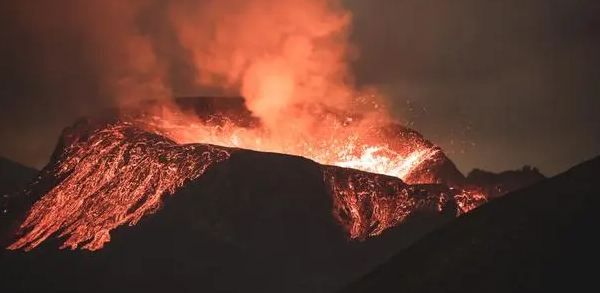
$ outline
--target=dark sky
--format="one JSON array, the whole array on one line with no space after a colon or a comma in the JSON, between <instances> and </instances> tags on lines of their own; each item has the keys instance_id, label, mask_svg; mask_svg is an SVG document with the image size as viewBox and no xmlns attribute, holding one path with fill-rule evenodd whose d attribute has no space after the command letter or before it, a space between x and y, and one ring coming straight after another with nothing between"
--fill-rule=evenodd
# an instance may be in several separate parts
<instances>
[{"instance_id":1,"label":"dark sky","mask_svg":"<svg viewBox=\"0 0 600 293\"><path fill-rule=\"evenodd\" d=\"M354 15L354 40L362 52L353 70L361 84L377 85L387 96L397 116L413 123L413 127L444 148L463 172L475 167L496 171L518 168L526 163L538 167L546 174L554 174L600 153L600 2L579 0L345 0ZM79 116L95 112L109 102L98 74L102 61L92 58L100 52L114 48L105 44L119 42L119 27L101 1L87 1L88 7L72 3L84 1L0 0L0 155L40 168L46 161L61 130ZM158 49L176 56L183 55L166 29L157 22L163 12L161 1L133 0L129 3L149 1L155 4L142 11L137 23L143 32L153 35ZM190 85L189 68L184 60L176 59L171 64L172 79L177 93L195 92ZM108 33L102 38L90 39L87 35L93 29Z\"/></svg>"}]
</instances>

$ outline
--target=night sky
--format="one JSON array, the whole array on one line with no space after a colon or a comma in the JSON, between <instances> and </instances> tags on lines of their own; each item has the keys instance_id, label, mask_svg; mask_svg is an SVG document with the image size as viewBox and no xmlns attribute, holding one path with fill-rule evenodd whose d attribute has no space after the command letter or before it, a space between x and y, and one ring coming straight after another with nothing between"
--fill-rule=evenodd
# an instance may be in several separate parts
<instances>
[{"instance_id":1,"label":"night sky","mask_svg":"<svg viewBox=\"0 0 600 293\"><path fill-rule=\"evenodd\" d=\"M553 175L600 153L600 2L579 0L345 0L354 15L353 40L360 49L360 58L352 65L359 85L377 85L393 106L394 114L443 148L463 172L475 167L495 171L518 168L526 164L535 166L548 175ZM108 28L119 29L112 21L113 15L103 10L103 1L85 1L96 5L83 13L73 0L0 0L0 155L40 169L46 162L62 129L77 117L95 112L109 105L111 100L99 81L100 75L90 42L117 43L108 32L102 39L86 38L86 31L102 23ZM139 30L153 38L157 51L171 60L170 77L177 95L206 94L211 92L192 85L189 66L169 31L160 21L165 1L132 0L151 4L137 14Z\"/></svg>"}]
</instances>

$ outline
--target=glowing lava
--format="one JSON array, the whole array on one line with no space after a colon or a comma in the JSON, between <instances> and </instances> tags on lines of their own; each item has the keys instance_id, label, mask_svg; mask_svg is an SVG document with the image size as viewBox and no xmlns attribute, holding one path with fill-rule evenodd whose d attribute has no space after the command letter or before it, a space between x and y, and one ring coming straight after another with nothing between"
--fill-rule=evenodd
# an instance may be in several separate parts
<instances>
[{"instance_id":1,"label":"glowing lava","mask_svg":"<svg viewBox=\"0 0 600 293\"><path fill-rule=\"evenodd\" d=\"M248 128L239 126L230 120L220 117L217 123L200 121L197 116L184 114L168 107L162 107L160 115L151 115L136 119L136 123L149 131L162 134L181 144L192 143L208 144L301 156L325 165L331 165L391 176L399 178L409 183L433 183L438 178L427 178L426 174L416 174L424 171L425 167L434 163L439 157L440 149L426 143L424 139L410 136L402 137L385 132L381 122L366 119L354 119L347 117L340 117L333 114L323 114L316 125L306 125L305 122L314 119L289 118L294 123L302 126L300 130L294 128L292 122L289 129L268 130L263 127Z\"/></svg>"},{"instance_id":2,"label":"glowing lava","mask_svg":"<svg viewBox=\"0 0 600 293\"><path fill-rule=\"evenodd\" d=\"M450 194L421 192L418 187L409 185L393 177L353 172L352 170L325 166L323 169L324 177L333 197L334 207L334 216L346 229L352 238L363 239L381 234L384 230L397 225L403 221L416 211L425 210L441 211L443 204L449 200ZM423 193L424 196L418 196L417 193Z\"/></svg>"},{"instance_id":3,"label":"glowing lava","mask_svg":"<svg viewBox=\"0 0 600 293\"><path fill-rule=\"evenodd\" d=\"M59 233L59 237L68 236L62 247L69 247L73 249L84 243L83 249L97 250L110 240L109 232L122 224L134 225L145 215L154 213L160 208L162 195L172 193L186 182L200 176L212 164L226 159L230 156L226 149L208 145L179 145L172 141L142 130L129 123L118 123L93 131L87 139L73 142L66 150L55 171L57 179L64 176L64 179L34 204L21 228L26 234L8 248L30 250L55 233Z\"/></svg>"}]
</instances>

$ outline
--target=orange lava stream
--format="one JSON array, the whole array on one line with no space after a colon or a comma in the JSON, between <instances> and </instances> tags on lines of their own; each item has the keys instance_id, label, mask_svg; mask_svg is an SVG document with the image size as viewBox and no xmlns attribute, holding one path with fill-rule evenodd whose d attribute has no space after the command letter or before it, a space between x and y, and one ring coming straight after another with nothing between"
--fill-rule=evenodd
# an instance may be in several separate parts
<instances>
[{"instance_id":1,"label":"orange lava stream","mask_svg":"<svg viewBox=\"0 0 600 293\"><path fill-rule=\"evenodd\" d=\"M60 237L68 236L61 248L70 247L72 250L85 243L82 249L97 250L110 240L109 231L123 224L134 225L145 215L155 213L161 207L161 196L172 193L186 182L199 176L213 163L227 159L230 155L225 149L207 145L179 145L173 142L141 130L127 123L114 125L94 131L86 141L76 142L69 146L60 163L57 177L66 176L63 180L33 205L20 230L27 232L7 249L33 249L46 239L58 232Z\"/></svg>"}]
</instances>

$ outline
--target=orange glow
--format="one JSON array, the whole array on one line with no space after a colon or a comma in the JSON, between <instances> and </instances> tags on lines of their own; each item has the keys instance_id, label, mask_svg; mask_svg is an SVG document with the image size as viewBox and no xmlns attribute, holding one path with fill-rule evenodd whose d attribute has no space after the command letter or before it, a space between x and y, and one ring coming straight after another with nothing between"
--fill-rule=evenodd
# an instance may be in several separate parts
<instances>
[{"instance_id":1,"label":"orange glow","mask_svg":"<svg viewBox=\"0 0 600 293\"><path fill-rule=\"evenodd\" d=\"M163 133L180 143L205 143L302 156L323 164L345 167L407 179L413 170L434 157L438 150L412 138L399 142L397 137L383 133L382 128L391 121L378 93L362 93L354 87L349 63L356 53L349 39L352 15L338 0L252 0L246 1L221 0L204 2L192 1L182 5L171 5L169 9L170 20L181 44L189 52L196 71L197 84L232 89L245 97L246 106L261 122L260 128L244 129L228 123L217 126L203 123L191 115L183 115L172 109L167 114L162 108L160 117L144 123L153 131ZM358 118L331 113L357 113ZM412 176L410 180L424 180Z\"/></svg>"},{"instance_id":2,"label":"orange glow","mask_svg":"<svg viewBox=\"0 0 600 293\"><path fill-rule=\"evenodd\" d=\"M162 107L159 115L147 116L135 122L149 131L160 133L181 144L200 143L302 156L322 164L349 168L396 177L401 179L418 178L413 171L425 164L431 164L440 150L432 146L428 146L423 139L415 138L399 141L401 138L384 133L377 121L345 118L341 122L339 117L329 114L320 115L320 124L311 126L309 135L297 132L292 127L286 132L271 132L263 127L249 128L240 127L227 119L222 123L207 123L192 115L182 113L170 107ZM421 182L407 180L412 184ZM302 125L306 130L310 126Z\"/></svg>"},{"instance_id":3,"label":"orange glow","mask_svg":"<svg viewBox=\"0 0 600 293\"><path fill-rule=\"evenodd\" d=\"M309 133L309 129L303 128L306 123L314 121L315 117L298 110L297 105L321 105L328 108L347 109L355 92L348 66L353 52L348 37L352 17L350 12L342 7L338 0L252 0L246 1L221 0L201 2L194 1L185 5L172 5L169 11L171 22L182 46L189 51L196 73L196 80L199 85L213 86L230 89L245 97L247 106L271 132L288 132L293 125L295 133Z\"/></svg>"},{"instance_id":4,"label":"orange glow","mask_svg":"<svg viewBox=\"0 0 600 293\"><path fill-rule=\"evenodd\" d=\"M150 42L133 30L121 37L113 55L120 58L97 58L96 62L107 65L103 75L121 107L135 108L142 97L162 99L164 103L142 116L122 117L123 121L94 130L87 139L75 142L68 147L55 172L66 177L35 203L20 229L21 237L9 249L32 249L54 234L67 237L63 247L97 250L110 240L110 231L121 225L133 225L145 215L155 213L161 204L161 196L172 193L186 182L201 176L210 165L227 159L233 147L301 156L323 164L324 180L330 188L334 204L334 214L352 238L359 239L377 235L403 221L415 211L438 206L449 199L449 195L429 194L421 198L412 197L415 187L407 184L440 182L427 171L440 159L440 150L420 137L403 134L388 130L392 120L377 93L366 94L354 88L348 66L355 53L348 39L352 15L335 0L219 0L215 1L181 1L168 4L169 21L180 45L188 52L195 70L197 84L230 90L245 97L247 107L261 123L252 127L242 127L226 116L212 120L186 113L168 103L166 91L171 88L165 81L163 65L155 56ZM462 190L455 197L463 213L486 201L482 193ZM128 11L124 22L115 25L132 28L135 8L126 9L116 5L114 11ZM368 172L360 175L346 174L331 166L350 168Z\"/></svg>"}]
</instances>

